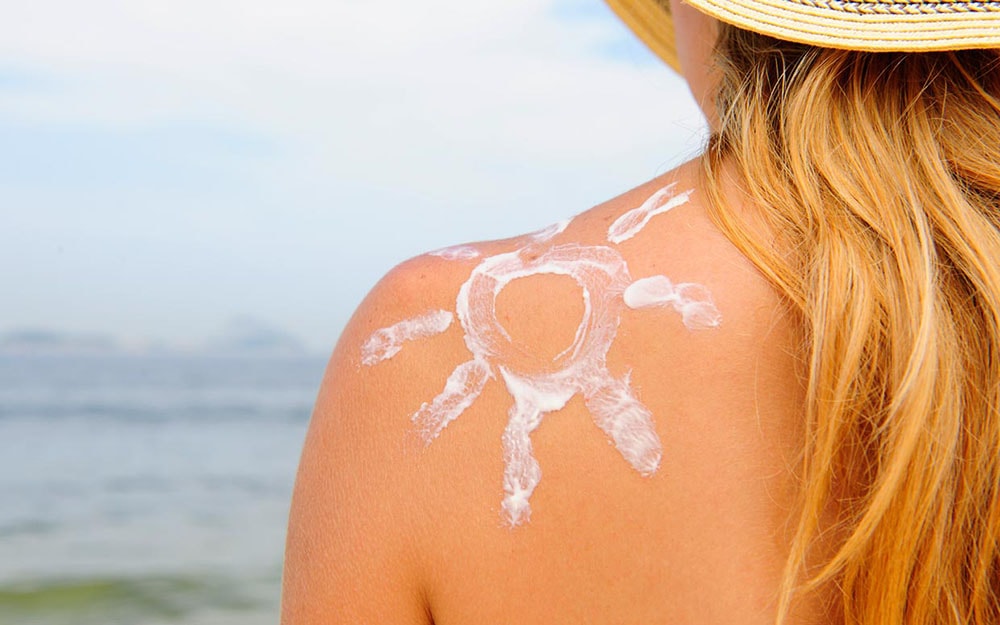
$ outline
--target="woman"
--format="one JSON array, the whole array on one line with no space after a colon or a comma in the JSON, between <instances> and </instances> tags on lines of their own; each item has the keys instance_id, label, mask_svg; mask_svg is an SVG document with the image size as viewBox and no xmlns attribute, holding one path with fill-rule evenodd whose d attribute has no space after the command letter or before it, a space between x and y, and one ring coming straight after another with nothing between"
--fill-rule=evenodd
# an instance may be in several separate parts
<instances>
[{"instance_id":1,"label":"woman","mask_svg":"<svg viewBox=\"0 0 1000 625\"><path fill-rule=\"evenodd\" d=\"M300 467L289 531L282 621L287 625L318 623L789 623L1000 623L1000 150L1000 3L845 3L739 0L692 0L690 4L617 0L613 6L653 48L683 71L713 130L705 155L563 224L520 238L453 248L414 259L393 270L364 301L339 342L320 395Z\"/></svg>"}]
</instances>

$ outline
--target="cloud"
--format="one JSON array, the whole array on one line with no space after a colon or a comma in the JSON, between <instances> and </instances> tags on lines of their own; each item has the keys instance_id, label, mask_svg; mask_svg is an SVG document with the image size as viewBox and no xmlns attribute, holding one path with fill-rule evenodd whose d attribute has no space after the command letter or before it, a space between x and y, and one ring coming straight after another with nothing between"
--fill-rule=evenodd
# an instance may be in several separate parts
<instances>
[{"instance_id":1,"label":"cloud","mask_svg":"<svg viewBox=\"0 0 1000 625\"><path fill-rule=\"evenodd\" d=\"M44 4L18 3L0 24L0 56L8 65L61 80L64 98L29 89L0 98L0 111L20 119L72 121L127 125L189 118L259 128L312 145L336 139L356 147L355 138L415 135L418 141L396 140L397 147L445 143L462 148L485 141L501 151L532 149L532 153L573 158L584 144L593 150L610 130L634 130L635 113L657 108L666 116L691 110L671 111L663 89L671 76L661 67L647 64L628 66L601 54L631 39L600 2L559 2L549 7L536 0L502 2L429 0L422 2L303 1L292 3L175 0L169 3L63 1ZM604 125L595 132L577 133L573 124ZM674 106L690 108L681 92ZM377 152L384 154L386 141L379 141Z\"/></svg>"},{"instance_id":2,"label":"cloud","mask_svg":"<svg viewBox=\"0 0 1000 625\"><path fill-rule=\"evenodd\" d=\"M29 156L14 164L18 180L0 177L0 188L39 218L19 216L20 230L0 234L10 257L24 250L24 235L46 231L39 223L69 222L85 241L115 231L119 241L148 232L151 219L162 246L147 246L150 255L195 241L219 282L243 259L278 283L282 278L262 268L281 265L299 289L330 281L342 295L315 301L283 285L262 284L314 309L296 313L274 306L275 321L329 340L319 325L348 315L319 307L351 307L379 273L409 254L466 240L514 234L578 212L672 166L697 149L702 123L683 83L636 43L600 0L423 1L303 0L281 3L259 0L176 0L160 2L54 0L10 5L0 23L0 134ZM170 273L171 262L146 258L164 284L181 290L184 280ZM37 315L47 305L44 291L35 285L33 309L4 315ZM102 270L113 270L115 251L101 248ZM123 253L143 254L143 247L109 241ZM139 277L111 278L122 292ZM11 277L0 279L0 289L18 291ZM241 311L205 310L205 319ZM96 325L103 306L94 303L90 311ZM177 291L175 298L198 298L199 292ZM72 280L73 267L62 267L62 278Z\"/></svg>"}]
</instances>

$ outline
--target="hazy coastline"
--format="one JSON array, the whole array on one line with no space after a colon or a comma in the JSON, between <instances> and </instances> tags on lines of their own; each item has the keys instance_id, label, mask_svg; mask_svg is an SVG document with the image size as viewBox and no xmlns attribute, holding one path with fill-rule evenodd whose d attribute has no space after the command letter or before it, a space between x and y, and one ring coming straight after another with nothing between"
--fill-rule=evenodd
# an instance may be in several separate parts
<instances>
[{"instance_id":1,"label":"hazy coastline","mask_svg":"<svg viewBox=\"0 0 1000 625\"><path fill-rule=\"evenodd\" d=\"M62 356L104 355L169 356L299 356L320 355L314 350L310 350L300 338L279 327L248 317L238 317L230 320L215 333L202 339L181 343L141 337L124 338L110 333L90 332L78 332L41 327L16 327L0 330L0 356L37 355Z\"/></svg>"},{"instance_id":2,"label":"hazy coastline","mask_svg":"<svg viewBox=\"0 0 1000 625\"><path fill-rule=\"evenodd\" d=\"M241 350L132 350L109 341L68 337L5 335L7 349L0 351L0 498L7 503L0 510L0 622L27 625L183 624L194 625L262 625L276 622L285 522L299 452L326 358L287 349L261 349L258 341Z\"/></svg>"}]
</instances>

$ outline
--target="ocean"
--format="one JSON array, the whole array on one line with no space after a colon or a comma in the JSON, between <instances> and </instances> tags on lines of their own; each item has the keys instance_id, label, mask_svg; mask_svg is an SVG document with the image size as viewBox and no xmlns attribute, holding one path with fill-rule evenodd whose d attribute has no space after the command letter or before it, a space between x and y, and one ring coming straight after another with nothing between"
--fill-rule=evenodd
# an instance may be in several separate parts
<instances>
[{"instance_id":1,"label":"ocean","mask_svg":"<svg viewBox=\"0 0 1000 625\"><path fill-rule=\"evenodd\" d=\"M256 625L277 624L283 544L289 501L300 449L325 363L324 357L146 356L17 356L0 356L0 625L160 625Z\"/></svg>"}]
</instances>

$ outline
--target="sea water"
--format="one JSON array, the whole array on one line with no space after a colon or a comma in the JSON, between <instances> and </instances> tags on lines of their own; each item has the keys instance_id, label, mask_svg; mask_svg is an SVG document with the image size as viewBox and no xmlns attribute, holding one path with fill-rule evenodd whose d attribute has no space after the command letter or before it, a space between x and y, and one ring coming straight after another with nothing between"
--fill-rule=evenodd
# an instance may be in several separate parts
<instances>
[{"instance_id":1,"label":"sea water","mask_svg":"<svg viewBox=\"0 0 1000 625\"><path fill-rule=\"evenodd\" d=\"M323 357L106 356L0 356L0 625L174 624L277 624L283 543L290 495L298 456L325 362Z\"/></svg>"}]
</instances>

